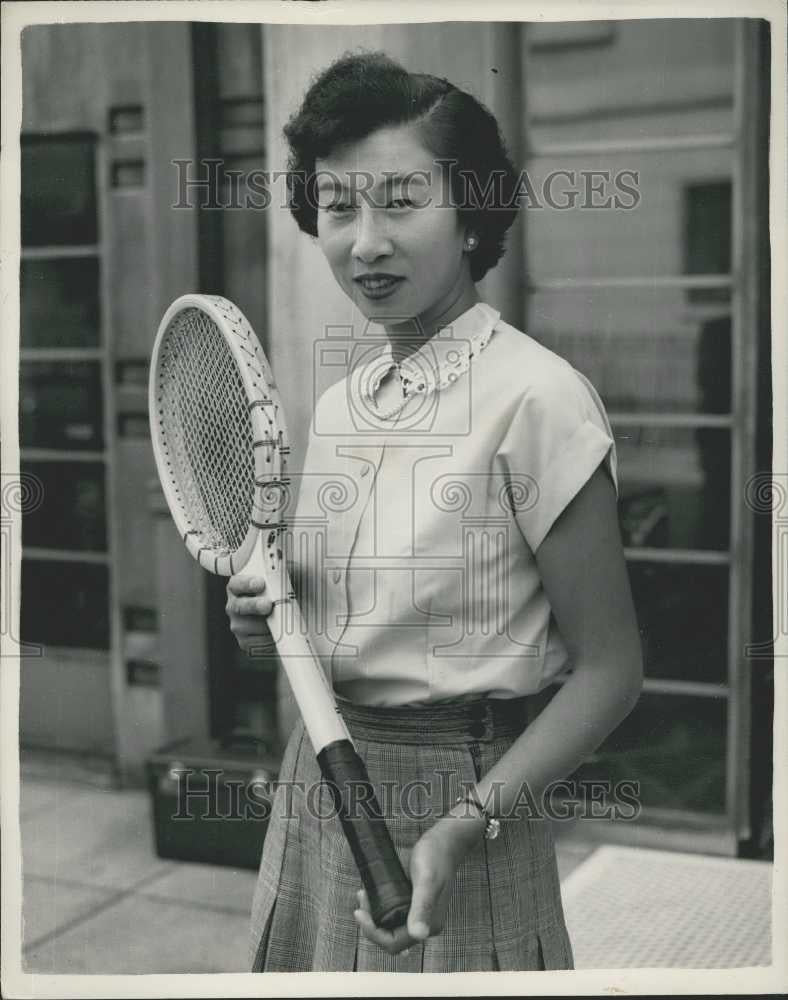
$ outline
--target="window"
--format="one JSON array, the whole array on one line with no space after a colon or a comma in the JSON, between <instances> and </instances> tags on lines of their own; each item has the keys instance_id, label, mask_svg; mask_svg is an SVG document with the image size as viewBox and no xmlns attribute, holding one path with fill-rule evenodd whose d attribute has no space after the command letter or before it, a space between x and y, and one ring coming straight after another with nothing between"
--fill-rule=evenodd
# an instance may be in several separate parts
<instances>
[{"instance_id":1,"label":"window","mask_svg":"<svg viewBox=\"0 0 788 1000\"><path fill-rule=\"evenodd\" d=\"M684 190L684 270L686 274L729 274L731 267L731 217L732 187L729 180L704 183L689 183ZM689 289L688 296L690 302L713 302L730 300L729 288L711 288Z\"/></svg>"},{"instance_id":2,"label":"window","mask_svg":"<svg viewBox=\"0 0 788 1000\"><path fill-rule=\"evenodd\" d=\"M99 450L103 447L103 405L101 379L101 364L97 361L73 361L37 360L38 354L46 360L47 352L25 351L20 367L20 434L22 447L34 449L64 449L68 451Z\"/></svg>"},{"instance_id":3,"label":"window","mask_svg":"<svg viewBox=\"0 0 788 1000\"><path fill-rule=\"evenodd\" d=\"M98 257L94 255L85 256L23 259L21 265L21 348L45 348L98 347L100 340L99 290L99 274Z\"/></svg>"},{"instance_id":4,"label":"window","mask_svg":"<svg viewBox=\"0 0 788 1000\"><path fill-rule=\"evenodd\" d=\"M98 215L96 203L95 137L87 132L58 135L23 135L21 147L21 230L23 247L41 247L87 245L94 246L98 241Z\"/></svg>"},{"instance_id":5,"label":"window","mask_svg":"<svg viewBox=\"0 0 788 1000\"><path fill-rule=\"evenodd\" d=\"M27 641L56 646L108 649L110 640L108 545L103 385L106 363L101 333L99 228L96 191L95 138L87 133L22 137L20 438L22 470L40 479L44 500L39 508L23 517L22 636Z\"/></svg>"}]
</instances>

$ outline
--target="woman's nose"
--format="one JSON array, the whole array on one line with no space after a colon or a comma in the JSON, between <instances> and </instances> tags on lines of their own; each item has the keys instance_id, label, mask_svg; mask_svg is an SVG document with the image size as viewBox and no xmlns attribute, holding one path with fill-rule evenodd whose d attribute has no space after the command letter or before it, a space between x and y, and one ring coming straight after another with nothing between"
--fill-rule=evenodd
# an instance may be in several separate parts
<instances>
[{"instance_id":1,"label":"woman's nose","mask_svg":"<svg viewBox=\"0 0 788 1000\"><path fill-rule=\"evenodd\" d=\"M368 265L380 257L389 256L393 251L393 245L386 231L385 213L375 211L373 206L363 205L357 214L356 225L353 244L351 252L353 257Z\"/></svg>"}]
</instances>

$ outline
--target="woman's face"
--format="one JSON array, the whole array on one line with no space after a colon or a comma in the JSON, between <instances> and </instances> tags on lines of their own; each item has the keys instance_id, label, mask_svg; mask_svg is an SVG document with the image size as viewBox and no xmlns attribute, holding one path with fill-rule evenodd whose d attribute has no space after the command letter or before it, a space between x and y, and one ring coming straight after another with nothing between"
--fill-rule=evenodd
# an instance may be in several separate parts
<instances>
[{"instance_id":1,"label":"woman's face","mask_svg":"<svg viewBox=\"0 0 788 1000\"><path fill-rule=\"evenodd\" d=\"M466 231L456 208L452 207L447 178L412 125L383 127L363 139L340 146L316 163L318 186L318 241L339 285L367 317L393 330L400 323L419 319L425 330L431 321L438 320L458 302L475 295L465 244Z\"/></svg>"}]
</instances>

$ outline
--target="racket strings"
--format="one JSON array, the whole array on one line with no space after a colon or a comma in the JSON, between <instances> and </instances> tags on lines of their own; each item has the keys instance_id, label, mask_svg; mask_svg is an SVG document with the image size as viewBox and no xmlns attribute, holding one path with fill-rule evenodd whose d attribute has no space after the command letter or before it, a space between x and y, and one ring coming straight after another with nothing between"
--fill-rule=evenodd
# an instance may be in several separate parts
<instances>
[{"instance_id":1,"label":"racket strings","mask_svg":"<svg viewBox=\"0 0 788 1000\"><path fill-rule=\"evenodd\" d=\"M171 479L191 531L199 535L200 545L219 555L231 554L240 547L248 532L255 486L253 430L245 388L233 357L219 329L209 316L197 309L187 309L173 319L162 348L158 384L159 421Z\"/></svg>"}]
</instances>

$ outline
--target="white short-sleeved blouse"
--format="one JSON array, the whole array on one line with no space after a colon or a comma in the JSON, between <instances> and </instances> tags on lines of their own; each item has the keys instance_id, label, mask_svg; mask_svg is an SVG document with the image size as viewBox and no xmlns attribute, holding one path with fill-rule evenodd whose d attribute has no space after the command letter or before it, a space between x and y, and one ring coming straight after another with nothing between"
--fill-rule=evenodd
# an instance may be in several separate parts
<instances>
[{"instance_id":1,"label":"white short-sleeved blouse","mask_svg":"<svg viewBox=\"0 0 788 1000\"><path fill-rule=\"evenodd\" d=\"M557 517L604 460L618 490L614 439L602 402L590 382L563 359L503 321L492 307L479 302L402 363L399 374L418 390L397 415L380 420L374 403L377 384L391 367L390 353L360 364L323 394L315 409L291 539L292 572L300 584L301 603L314 646L339 696L360 703L386 706L482 697L509 698L537 692L569 664L533 556Z\"/></svg>"}]
</instances>

